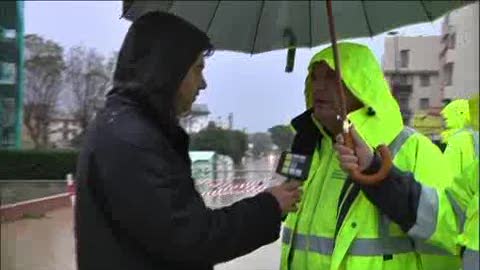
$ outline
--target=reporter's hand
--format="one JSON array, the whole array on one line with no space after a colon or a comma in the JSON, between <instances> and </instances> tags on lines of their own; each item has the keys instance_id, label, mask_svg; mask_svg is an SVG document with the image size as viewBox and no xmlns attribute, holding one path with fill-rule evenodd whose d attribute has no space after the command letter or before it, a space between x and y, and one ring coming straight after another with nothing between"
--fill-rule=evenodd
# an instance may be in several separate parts
<instances>
[{"instance_id":1,"label":"reporter's hand","mask_svg":"<svg viewBox=\"0 0 480 270\"><path fill-rule=\"evenodd\" d=\"M277 186L271 187L265 191L272 194L277 200L281 209L283 214L290 212L294 212L298 210L296 205L300 200L302 192L300 189L301 183L302 182L291 180L281 184Z\"/></svg>"},{"instance_id":2,"label":"reporter's hand","mask_svg":"<svg viewBox=\"0 0 480 270\"><path fill-rule=\"evenodd\" d=\"M369 146L363 140L359 135L353 127L352 129L352 134L355 146L355 151L349 148L345 145L345 141L342 134L338 135L336 138L336 142L334 147L337 151L340 163L341 168L347 172L359 169L361 172L368 168L371 163L373 159L373 153Z\"/></svg>"}]
</instances>

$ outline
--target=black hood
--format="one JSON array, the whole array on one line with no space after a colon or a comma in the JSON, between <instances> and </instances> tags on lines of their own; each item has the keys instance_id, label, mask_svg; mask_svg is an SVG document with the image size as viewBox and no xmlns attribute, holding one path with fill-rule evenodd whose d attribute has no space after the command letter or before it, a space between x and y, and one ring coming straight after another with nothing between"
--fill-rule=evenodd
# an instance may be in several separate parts
<instances>
[{"instance_id":1,"label":"black hood","mask_svg":"<svg viewBox=\"0 0 480 270\"><path fill-rule=\"evenodd\" d=\"M116 69L114 75L114 87L107 95L107 107L109 99L120 96L134 102L145 113L154 118L161 125L167 128L177 124L174 105L174 98L181 82L191 66L202 52L210 53L212 49L208 36L189 22L171 14L162 12L150 12L137 19L129 28L119 53Z\"/></svg>"}]
</instances>

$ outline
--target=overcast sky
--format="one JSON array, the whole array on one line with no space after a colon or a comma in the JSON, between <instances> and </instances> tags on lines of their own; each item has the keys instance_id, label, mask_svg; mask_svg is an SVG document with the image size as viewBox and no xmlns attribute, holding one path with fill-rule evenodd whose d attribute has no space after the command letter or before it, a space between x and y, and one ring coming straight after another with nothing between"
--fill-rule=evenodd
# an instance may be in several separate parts
<instances>
[{"instance_id":1,"label":"overcast sky","mask_svg":"<svg viewBox=\"0 0 480 270\"><path fill-rule=\"evenodd\" d=\"M224 120L231 111L234 115L234 127L239 129L247 128L248 132L265 131L276 124L287 124L290 119L304 110L303 88L307 65L311 57L323 47L319 47L311 49L301 49L297 51L294 73L285 73L286 51L276 51L253 56L229 52L217 52L207 60L206 76L208 87L199 98L198 103L207 103L213 117L222 117ZM67 49L75 45L83 45L94 48L106 55L118 50L131 22L120 19L121 9L121 1L25 1L25 30L27 34L35 33L59 43ZM434 23L426 23L399 29L402 35L416 36L423 35L440 35L441 20ZM357 39L353 40L367 45L373 50L380 61L383 51L385 34L373 38Z\"/></svg>"}]
</instances>

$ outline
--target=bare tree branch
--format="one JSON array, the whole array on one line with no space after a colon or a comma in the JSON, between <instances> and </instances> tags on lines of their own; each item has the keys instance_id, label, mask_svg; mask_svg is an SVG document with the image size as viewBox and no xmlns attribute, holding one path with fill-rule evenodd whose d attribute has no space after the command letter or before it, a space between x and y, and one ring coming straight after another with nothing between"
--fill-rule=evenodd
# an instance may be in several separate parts
<instances>
[{"instance_id":1,"label":"bare tree branch","mask_svg":"<svg viewBox=\"0 0 480 270\"><path fill-rule=\"evenodd\" d=\"M103 102L105 94L111 86L113 70L115 65L116 55L114 55L107 60L103 56L93 49L88 49L82 46L77 46L70 49L66 58L66 86L72 93L73 103L72 114L79 123L83 134L91 120L95 117L96 113Z\"/></svg>"},{"instance_id":2,"label":"bare tree branch","mask_svg":"<svg viewBox=\"0 0 480 270\"><path fill-rule=\"evenodd\" d=\"M63 52L63 48L54 42L49 40L45 40L41 37L37 35L27 35L25 39L26 51L26 93L24 103L24 123L34 144L35 148L47 147L49 143L48 136L48 129L52 118L57 106L59 95L62 90L63 72L64 67Z\"/></svg>"}]
</instances>

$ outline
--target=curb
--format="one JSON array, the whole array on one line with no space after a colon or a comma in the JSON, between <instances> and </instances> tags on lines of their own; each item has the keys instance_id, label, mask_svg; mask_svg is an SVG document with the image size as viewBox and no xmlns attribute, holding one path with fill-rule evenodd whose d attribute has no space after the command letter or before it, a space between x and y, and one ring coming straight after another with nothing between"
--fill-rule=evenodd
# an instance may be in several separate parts
<instances>
[{"instance_id":1,"label":"curb","mask_svg":"<svg viewBox=\"0 0 480 270\"><path fill-rule=\"evenodd\" d=\"M27 215L33 215L37 216L42 215L49 211L64 207L72 207L71 197L70 199L71 193L62 193L57 195L45 197L37 199L25 201L17 203L4 205L0 207L0 218L1 222L9 222L21 219Z\"/></svg>"}]
</instances>

